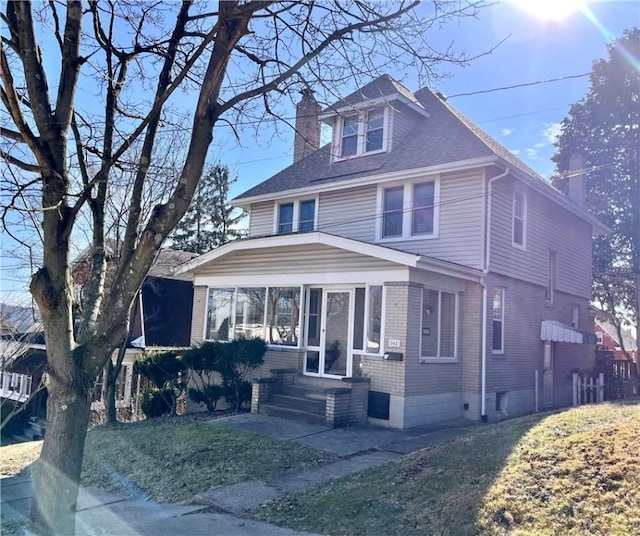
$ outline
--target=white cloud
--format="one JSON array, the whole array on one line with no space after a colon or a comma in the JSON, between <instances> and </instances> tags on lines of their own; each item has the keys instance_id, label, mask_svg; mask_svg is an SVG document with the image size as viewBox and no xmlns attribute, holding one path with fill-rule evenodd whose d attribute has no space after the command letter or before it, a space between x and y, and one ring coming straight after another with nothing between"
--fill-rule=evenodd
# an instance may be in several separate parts
<instances>
[{"instance_id":1,"label":"white cloud","mask_svg":"<svg viewBox=\"0 0 640 536\"><path fill-rule=\"evenodd\" d=\"M534 148L525 148L525 153L528 158L532 160L536 160L540 159L539 154L539 150Z\"/></svg>"},{"instance_id":2,"label":"white cloud","mask_svg":"<svg viewBox=\"0 0 640 536\"><path fill-rule=\"evenodd\" d=\"M503 128L501 131L501 136L505 137L510 135L516 130L513 128Z\"/></svg>"},{"instance_id":3,"label":"white cloud","mask_svg":"<svg viewBox=\"0 0 640 536\"><path fill-rule=\"evenodd\" d=\"M547 144L553 144L557 141L559 134L560 136L562 126L561 123L555 122L557 123L548 123L544 124L541 133L544 139Z\"/></svg>"},{"instance_id":4,"label":"white cloud","mask_svg":"<svg viewBox=\"0 0 640 536\"><path fill-rule=\"evenodd\" d=\"M521 150L519 149L514 149L510 151L512 154L516 155L516 156L520 154Z\"/></svg>"}]
</instances>

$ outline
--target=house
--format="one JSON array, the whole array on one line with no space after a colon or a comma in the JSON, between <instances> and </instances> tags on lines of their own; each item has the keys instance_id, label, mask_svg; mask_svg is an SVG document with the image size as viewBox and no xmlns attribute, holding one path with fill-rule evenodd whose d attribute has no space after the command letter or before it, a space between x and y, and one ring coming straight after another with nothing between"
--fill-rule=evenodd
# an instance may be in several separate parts
<instances>
[{"instance_id":1,"label":"house","mask_svg":"<svg viewBox=\"0 0 640 536\"><path fill-rule=\"evenodd\" d=\"M630 329L624 327L621 332L624 348L628 355L623 351L620 342L620 337L613 323L603 315L600 315L595 318L594 325L594 329L597 340L597 350L596 357L601 356L608 361L614 375L623 379L639 378L640 374L638 367L638 353L637 344Z\"/></svg>"},{"instance_id":2,"label":"house","mask_svg":"<svg viewBox=\"0 0 640 536\"><path fill-rule=\"evenodd\" d=\"M191 282L175 276L173 272L175 267L194 257L192 253L168 249L163 249L159 253L142 286L134 305L131 317L131 326L120 373L116 380L116 407L123 419L128 420L138 414L141 383L139 375L134 373L134 364L145 352L154 351L163 352L188 347L190 340L193 288ZM104 409L104 378L102 373L97 380L91 404L92 410L99 411ZM115 364L118 351L112 356Z\"/></svg>"},{"instance_id":3,"label":"house","mask_svg":"<svg viewBox=\"0 0 640 536\"><path fill-rule=\"evenodd\" d=\"M25 417L36 420L45 418L47 396L46 391L39 389L46 360L46 350L44 342L44 336L38 324L32 324L28 332L20 332L14 329L10 331L5 330L0 337L0 353L2 357L0 365L0 397L2 405L8 404L13 407L28 404Z\"/></svg>"},{"instance_id":4,"label":"house","mask_svg":"<svg viewBox=\"0 0 640 536\"><path fill-rule=\"evenodd\" d=\"M189 346L190 339L193 291L192 282L176 276L172 273L176 266L194 257L192 253L163 249L159 254L147 277L135 302L131 318L131 327L120 372L116 380L116 407L122 418L129 420L138 414L139 391L141 384L139 376L133 370L135 361L146 351L165 351ZM46 390L41 391L36 399L30 400L31 392L39 386L46 362L46 347L42 332L12 336L10 341L7 334L0 339L3 356L11 350L15 358L5 364L4 360L0 372L0 397L16 403L29 403L28 415L44 420L46 416ZM97 380L92 397L91 410L99 414L104 409L104 378L102 372ZM82 263L91 255L84 255L76 262L75 283L80 287L87 281L82 275L90 273ZM113 353L112 362L116 362L118 351ZM82 295L81 288L77 294L78 300Z\"/></svg>"},{"instance_id":5,"label":"house","mask_svg":"<svg viewBox=\"0 0 640 536\"><path fill-rule=\"evenodd\" d=\"M192 343L261 335L269 345L265 365L254 381L252 410L282 415L305 411L332 426L361 422L401 429L458 418L484 421L572 404L570 370L594 368L594 339L587 307L591 294L591 236L607 229L584 211L579 177L571 184L571 198L565 196L428 88L413 93L389 76L383 76L322 111L310 91L305 91L297 108L294 163L231 201L249 213L249 237L229 243L183 265L178 272L191 277L194 285ZM319 149L320 121L332 127L332 141Z\"/></svg>"}]
</instances>

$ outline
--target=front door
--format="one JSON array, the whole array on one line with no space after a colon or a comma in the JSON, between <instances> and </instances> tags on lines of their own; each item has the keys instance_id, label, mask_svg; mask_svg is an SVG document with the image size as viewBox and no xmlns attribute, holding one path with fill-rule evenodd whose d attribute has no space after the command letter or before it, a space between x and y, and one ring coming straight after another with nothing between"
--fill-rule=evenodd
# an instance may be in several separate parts
<instances>
[{"instance_id":1,"label":"front door","mask_svg":"<svg viewBox=\"0 0 640 536\"><path fill-rule=\"evenodd\" d=\"M351 376L352 372L351 337L351 326L353 298L353 290L328 290L317 288L311 288L308 293L307 304L306 347L305 374L333 377L340 377Z\"/></svg>"},{"instance_id":2,"label":"front door","mask_svg":"<svg viewBox=\"0 0 640 536\"><path fill-rule=\"evenodd\" d=\"M543 382L543 407L548 408L553 406L553 392L554 388L553 383L553 363L554 357L553 352L553 343L545 340L544 347L544 359Z\"/></svg>"}]
</instances>

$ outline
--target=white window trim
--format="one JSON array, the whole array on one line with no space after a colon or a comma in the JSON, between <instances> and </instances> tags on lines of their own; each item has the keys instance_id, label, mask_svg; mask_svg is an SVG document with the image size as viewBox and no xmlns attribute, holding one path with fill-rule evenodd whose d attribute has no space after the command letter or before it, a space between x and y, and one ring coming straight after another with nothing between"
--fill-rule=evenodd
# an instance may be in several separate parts
<instances>
[{"instance_id":1,"label":"white window trim","mask_svg":"<svg viewBox=\"0 0 640 536\"><path fill-rule=\"evenodd\" d=\"M363 346L362 350L351 349L353 353L358 353L358 355L373 356L383 356L385 352L384 344L385 338L386 300L386 286L382 283L365 284L365 302L364 307L365 311L363 329ZM379 351L376 353L367 351L367 344L369 329L369 323L370 319L369 314L369 302L370 288L375 286L379 286L382 287L381 322Z\"/></svg>"},{"instance_id":2,"label":"white window trim","mask_svg":"<svg viewBox=\"0 0 640 536\"><path fill-rule=\"evenodd\" d=\"M545 287L546 287L545 293L548 292L548 296L545 296L545 303L549 305L553 305L555 301L555 288L557 284L557 252L548 249L547 268L547 278Z\"/></svg>"},{"instance_id":3,"label":"white window trim","mask_svg":"<svg viewBox=\"0 0 640 536\"><path fill-rule=\"evenodd\" d=\"M391 242L438 239L439 235L440 180L440 175L437 176L420 178L407 181L379 184L377 191L376 213L377 217L376 234L376 242L384 243ZM413 197L414 185L430 182L434 182L434 203L433 226L433 233L429 234L412 234ZM384 191L391 188L399 186L404 186L403 201L403 212L402 235L393 237L383 237L384 211Z\"/></svg>"},{"instance_id":4,"label":"white window trim","mask_svg":"<svg viewBox=\"0 0 640 536\"><path fill-rule=\"evenodd\" d=\"M573 305L571 311L572 316L571 321L571 326L576 329L580 329L580 306L578 305Z\"/></svg>"},{"instance_id":5,"label":"white window trim","mask_svg":"<svg viewBox=\"0 0 640 536\"><path fill-rule=\"evenodd\" d=\"M420 322L419 341L419 363L459 363L459 319L460 315L459 306L459 293L450 291L445 289L440 289L425 287L421 290ZM430 290L438 292L438 300L437 347L437 352L440 353L441 321L441 298L443 292L455 295L455 300L454 305L455 309L454 332L454 357L430 356L423 356L422 347L422 317L424 305L424 290Z\"/></svg>"},{"instance_id":6,"label":"white window trim","mask_svg":"<svg viewBox=\"0 0 640 536\"><path fill-rule=\"evenodd\" d=\"M494 294L494 295L499 292L501 295L501 316L500 320L501 324L501 349L497 350L492 348L492 354L497 356L505 354L505 308L506 290L503 288L496 288ZM493 347L493 321L498 319L494 319L493 314L493 300L491 306L491 328L492 338L491 336L492 345Z\"/></svg>"},{"instance_id":7,"label":"white window trim","mask_svg":"<svg viewBox=\"0 0 640 536\"><path fill-rule=\"evenodd\" d=\"M292 198L279 200L274 203L273 234L276 235L282 236L299 232L300 220L300 212L301 202L314 200L314 226L313 231L318 231L319 200L319 194L296 198ZM280 207L283 205L290 204L293 203L293 212L292 229L291 233L279 233L279 228L280 224L279 219Z\"/></svg>"},{"instance_id":8,"label":"white window trim","mask_svg":"<svg viewBox=\"0 0 640 536\"><path fill-rule=\"evenodd\" d=\"M302 346L302 329L304 324L303 318L306 314L305 306L304 302L306 298L304 293L305 289L304 285L247 285L238 286L208 286L207 289L205 303L205 314L202 341L207 342L215 342L207 337L209 301L210 291L213 288L233 288L234 292L234 296L231 308L230 317L234 320L230 327L235 330L236 307L237 303L236 297L238 289L251 288L256 288L265 289L265 309L263 319L263 333L262 337L269 349L284 350L299 350ZM300 311L298 321L298 340L296 346L289 345L268 344L266 337L267 318L268 310L267 305L269 289L272 288L299 288L300 294ZM235 339L229 339L229 341L218 341L221 342L229 342Z\"/></svg>"},{"instance_id":9,"label":"white window trim","mask_svg":"<svg viewBox=\"0 0 640 536\"><path fill-rule=\"evenodd\" d=\"M512 215L511 238L511 243L514 248L526 251L527 236L528 202L526 192L524 189L516 188L512 194ZM515 208L515 199L516 195L522 195L522 205L523 209L522 222L522 244L515 242L515 223L516 219Z\"/></svg>"},{"instance_id":10,"label":"white window trim","mask_svg":"<svg viewBox=\"0 0 640 536\"><path fill-rule=\"evenodd\" d=\"M335 148L333 159L334 162L387 152L390 138L390 113L389 106L373 106L364 110L360 110L354 113L344 113L337 116L336 127L334 131L333 147ZM366 138L367 116L368 112L380 108L383 110L383 136L381 149L366 152ZM344 121L345 118L353 117L354 115L358 115L358 122L357 145L356 154L345 156L341 156L342 152L342 136Z\"/></svg>"}]
</instances>

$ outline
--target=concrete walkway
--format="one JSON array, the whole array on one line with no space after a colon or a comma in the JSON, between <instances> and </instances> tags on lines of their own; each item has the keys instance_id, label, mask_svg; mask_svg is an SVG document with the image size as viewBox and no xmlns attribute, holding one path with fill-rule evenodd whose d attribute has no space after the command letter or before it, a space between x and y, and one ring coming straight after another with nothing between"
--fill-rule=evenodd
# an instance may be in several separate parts
<instances>
[{"instance_id":1,"label":"concrete walkway","mask_svg":"<svg viewBox=\"0 0 640 536\"><path fill-rule=\"evenodd\" d=\"M245 431L260 433L276 439L293 441L303 445L335 454L341 458L336 462L297 473L288 474L268 482L252 480L235 484L216 487L194 497L194 503L207 505L221 511L241 515L283 495L394 460L406 454L478 431L483 426L464 420L460 420L416 428L406 431L399 431L369 427L352 427L332 429L320 425L296 422L269 416L252 414L242 414L213 420L209 424Z\"/></svg>"},{"instance_id":2,"label":"concrete walkway","mask_svg":"<svg viewBox=\"0 0 640 536\"><path fill-rule=\"evenodd\" d=\"M191 505L165 504L130 499L123 495L90 488L82 488L79 495L76 532L78 536L179 535L255 535L294 536L308 534L244 518L247 512L267 502L292 492L391 461L411 452L475 432L484 426L461 420L412 429L404 432L366 427L355 427L332 429L321 426L254 414L242 414L208 421L213 426L219 426L263 434L276 439L293 441L297 443L336 454L339 458L336 462L301 472L287 474L268 482L251 480L231 485L215 487L195 497ZM3 517L27 518L31 507L32 492L30 479L22 477L10 477L0 479L1 509Z\"/></svg>"}]
</instances>

